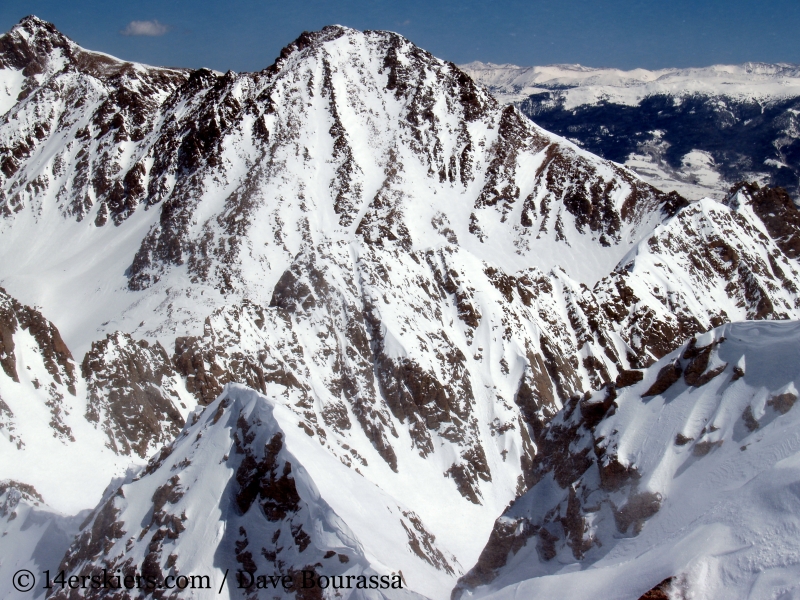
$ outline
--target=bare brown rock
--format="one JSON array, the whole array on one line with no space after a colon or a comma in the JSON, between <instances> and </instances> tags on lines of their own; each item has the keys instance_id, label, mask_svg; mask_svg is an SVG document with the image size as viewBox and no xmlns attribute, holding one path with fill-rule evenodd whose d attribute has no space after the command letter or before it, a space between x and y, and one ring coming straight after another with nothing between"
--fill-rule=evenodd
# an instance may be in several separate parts
<instances>
[{"instance_id":1,"label":"bare brown rock","mask_svg":"<svg viewBox=\"0 0 800 600\"><path fill-rule=\"evenodd\" d=\"M767 400L767 405L772 407L781 414L786 414L793 407L797 400L797 395L790 392L787 392L782 394L772 397Z\"/></svg>"},{"instance_id":2,"label":"bare brown rock","mask_svg":"<svg viewBox=\"0 0 800 600\"><path fill-rule=\"evenodd\" d=\"M663 393L679 380L683 371L678 361L673 361L660 370L655 381L642 396L647 397L658 395Z\"/></svg>"},{"instance_id":3,"label":"bare brown rock","mask_svg":"<svg viewBox=\"0 0 800 600\"><path fill-rule=\"evenodd\" d=\"M643 380L643 372L640 370L622 370L618 375L615 382L617 388L622 388L630 386Z\"/></svg>"},{"instance_id":4,"label":"bare brown rock","mask_svg":"<svg viewBox=\"0 0 800 600\"><path fill-rule=\"evenodd\" d=\"M152 450L169 442L185 423L177 407L181 401L176 388L178 384L168 354L160 344L151 345L142 340L136 342L127 334L116 332L93 344L91 349L85 356L81 366L82 375L86 379L89 396L86 418L107 433L108 445L116 452L122 454L136 454L144 458Z\"/></svg>"}]
</instances>

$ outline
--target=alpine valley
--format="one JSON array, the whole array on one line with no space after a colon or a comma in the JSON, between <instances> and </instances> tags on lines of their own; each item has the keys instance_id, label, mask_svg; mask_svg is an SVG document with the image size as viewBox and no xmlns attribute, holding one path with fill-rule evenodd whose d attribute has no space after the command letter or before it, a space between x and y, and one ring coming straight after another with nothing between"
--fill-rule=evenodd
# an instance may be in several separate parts
<instances>
[{"instance_id":1,"label":"alpine valley","mask_svg":"<svg viewBox=\"0 0 800 600\"><path fill-rule=\"evenodd\" d=\"M800 385L800 211L785 189L742 181L718 198L695 199L657 189L632 172L536 125L512 105L503 105L459 67L434 57L395 33L332 26L302 36L284 48L274 64L255 74L149 67L80 48L49 23L29 16L0 38L0 596L4 598L267 598L438 599L475 597L736 598L799 596L797 389ZM135 582L208 575L210 590L91 586L111 573ZM13 575L22 568L38 576L32 593L15 591ZM81 585L42 585L45 570Z\"/></svg>"},{"instance_id":2,"label":"alpine valley","mask_svg":"<svg viewBox=\"0 0 800 600\"><path fill-rule=\"evenodd\" d=\"M790 64L749 63L698 68L624 71L571 65L524 67L475 62L461 67L477 81L486 85L499 100L513 102L535 122L608 159L623 163L659 189L675 190L691 200L707 196L722 199L733 184L744 179L787 189L795 198L800 197L800 65Z\"/></svg>"}]
</instances>

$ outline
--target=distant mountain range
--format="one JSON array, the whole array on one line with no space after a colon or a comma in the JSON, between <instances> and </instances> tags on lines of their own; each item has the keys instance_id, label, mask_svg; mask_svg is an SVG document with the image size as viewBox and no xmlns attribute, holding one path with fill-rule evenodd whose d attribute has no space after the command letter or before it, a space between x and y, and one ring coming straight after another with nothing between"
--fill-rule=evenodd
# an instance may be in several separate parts
<instances>
[{"instance_id":1,"label":"distant mountain range","mask_svg":"<svg viewBox=\"0 0 800 600\"><path fill-rule=\"evenodd\" d=\"M760 522L747 511L747 525L791 523L794 399L800 380L791 354L800 317L800 212L785 190L742 181L720 199L694 200L650 185L631 171L533 123L515 107L503 104L456 65L438 59L397 34L333 26L299 36L263 71L242 74L149 67L85 50L37 17L28 17L0 39L0 341L0 597L17 598L12 575L20 569L100 578L109 572L150 581L190 574L211 577L214 589L156 590L154 598L262 598L267 592L238 588L235 572L246 571L294 582L295 590L269 589L278 598L334 598L334 591L298 589L307 575L377 583L378 588L340 590L342 599L443 599L579 586L588 597L614 597L610 578L584 579L587 570L625 563L626 552L653 553L626 570L616 598L636 598L662 584L702 591L678 534L660 544L659 532L693 525L668 515L701 515L709 527L732 527L733 509L717 519L714 486L694 505L684 487L700 480L767 481L784 499ZM778 580L799 581L789 529L765 539L743 534L746 564L714 562L717 545L692 544L696 556L776 595L786 590ZM80 588L49 591L50 598L141 598L145 592ZM678 433L675 454L662 460L648 440L666 449Z\"/></svg>"},{"instance_id":2,"label":"distant mountain range","mask_svg":"<svg viewBox=\"0 0 800 600\"><path fill-rule=\"evenodd\" d=\"M628 165L650 183L665 190L676 190L691 200L707 195L721 199L735 182L745 180L785 188L797 199L800 192L800 65L752 63L733 66L723 65L690 69L636 70L596 69L573 65L526 67L475 62L461 67L476 80L486 85L501 102L511 102L536 123L609 160Z\"/></svg>"}]
</instances>

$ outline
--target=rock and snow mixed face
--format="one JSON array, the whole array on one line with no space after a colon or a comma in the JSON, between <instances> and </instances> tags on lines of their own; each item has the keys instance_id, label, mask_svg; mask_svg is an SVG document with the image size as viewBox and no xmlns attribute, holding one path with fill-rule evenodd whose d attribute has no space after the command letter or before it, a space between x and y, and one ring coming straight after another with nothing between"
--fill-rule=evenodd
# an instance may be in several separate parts
<instances>
[{"instance_id":1,"label":"rock and snow mixed face","mask_svg":"<svg viewBox=\"0 0 800 600\"><path fill-rule=\"evenodd\" d=\"M207 574L214 583L208 590L188 589L172 597L218 597L253 598L285 594L311 598L330 597L331 590L310 589L304 580L321 575L349 585L341 597L361 598L372 592L361 589L357 580L363 575L368 587L372 576L389 583L381 592L388 598L444 597L452 586L452 576L462 571L458 560L432 535L421 518L391 495L334 457L318 438L308 435L300 414L245 387L232 385L204 411L194 413L189 425L136 476L129 475L90 516L60 566L69 574L101 574L103 569L146 581L164 582L167 576ZM418 482L433 496L442 480L425 481L421 473ZM103 597L104 592L85 591L83 598ZM71 598L68 591L56 593L54 598ZM287 576L289 585L274 583ZM402 591L391 590L393 581ZM143 593L136 589L130 597Z\"/></svg>"},{"instance_id":2,"label":"rock and snow mixed face","mask_svg":"<svg viewBox=\"0 0 800 600\"><path fill-rule=\"evenodd\" d=\"M3 78L23 77L25 91L1 118L3 146L0 278L20 299L43 306L75 352L85 352L73 415L105 434L109 448L118 455L145 458L172 435L191 406L178 375L200 403L209 403L230 380L246 383L303 408L309 430L349 435L350 427L369 442L355 453L372 454L392 472L410 471L397 447L401 440L443 478L466 504L483 507L483 528L522 485L521 466L534 451L526 429L536 428L572 394L615 378L629 349L609 328L589 293L560 270L540 271L530 265L552 266L557 260L588 281L617 262L639 237L679 204L617 167L531 125L513 109L504 109L453 65L438 60L394 34L333 27L298 38L265 72L238 75L156 69L88 54L44 22L29 17L3 38ZM335 451L342 460L351 461L350 451Z\"/></svg>"},{"instance_id":3,"label":"rock and snow mixed face","mask_svg":"<svg viewBox=\"0 0 800 600\"><path fill-rule=\"evenodd\" d=\"M627 171L538 128L511 107L503 108L459 69L426 53L396 34L329 27L300 37L264 72L243 74L156 69L86 52L40 20L30 17L0 39L0 82L17 97L0 119L0 280L19 301L0 294L0 441L15 460L0 462L0 476L32 484L53 507L73 511L94 505L108 480L166 447L145 467L110 488L63 562L70 573L109 566L148 576L245 568L293 578L307 566L340 575L401 573L411 592L441 599L477 558L498 514L536 479L554 414L574 408L573 399L608 385L636 381L641 368L671 352L687 337L728 320L798 318L799 211L783 193L744 185L724 203L695 202L654 190ZM91 463L91 481L74 475Z\"/></svg>"},{"instance_id":4,"label":"rock and snow mixed face","mask_svg":"<svg viewBox=\"0 0 800 600\"><path fill-rule=\"evenodd\" d=\"M697 337L634 378L572 402L548 425L534 468L536 484L513 504L499 520L478 564L461 582L458 597L505 597L636 598L660 584L675 598L755 598L797 595L800 578L797 482L800 478L797 399L800 382L800 324L793 322L732 323Z\"/></svg>"},{"instance_id":5,"label":"rock and snow mixed face","mask_svg":"<svg viewBox=\"0 0 800 600\"><path fill-rule=\"evenodd\" d=\"M0 288L0 430L0 446L3 459L0 463L0 477L25 483L35 489L56 509L69 513L91 507L86 504L99 498L110 478L123 472L129 459L120 457L106 447L106 438L86 417L87 407L85 387L78 368L57 329L36 310L22 305L10 297Z\"/></svg>"},{"instance_id":6,"label":"rock and snow mixed face","mask_svg":"<svg viewBox=\"0 0 800 600\"><path fill-rule=\"evenodd\" d=\"M206 315L221 304L246 297L260 304L268 303L274 285L304 246L338 242L386 244L409 251L455 243L506 273L536 265L545 271L559 264L574 278L590 283L612 268L638 238L664 217L658 209L667 198L624 170L532 125L513 108L505 109L454 65L439 60L395 34L334 27L302 36L284 50L274 66L254 74L170 71L105 59L102 69L80 57L88 54L48 25L31 17L3 37L2 79L25 77L26 92L0 119L0 147L5 148L0 178L0 203L3 209L0 282L21 301L42 306L75 350L84 353L95 339L117 330L170 343L175 335L197 334Z\"/></svg>"},{"instance_id":7,"label":"rock and snow mixed face","mask_svg":"<svg viewBox=\"0 0 800 600\"><path fill-rule=\"evenodd\" d=\"M789 196L782 190L746 185L738 187L722 204L706 198L683 209L641 241L610 275L597 284L594 289L599 304L604 308L615 328L635 352L631 363L643 366L673 350L678 341L729 321L799 319L800 315L800 226L800 214Z\"/></svg>"}]
</instances>

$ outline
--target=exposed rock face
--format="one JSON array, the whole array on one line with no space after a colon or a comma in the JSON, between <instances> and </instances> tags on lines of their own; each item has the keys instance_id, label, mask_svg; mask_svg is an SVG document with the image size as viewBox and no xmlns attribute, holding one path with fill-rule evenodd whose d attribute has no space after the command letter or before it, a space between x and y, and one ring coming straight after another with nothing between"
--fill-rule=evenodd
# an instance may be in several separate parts
<instances>
[{"instance_id":1,"label":"exposed rock face","mask_svg":"<svg viewBox=\"0 0 800 600\"><path fill-rule=\"evenodd\" d=\"M453 598L466 593L479 597L509 585L508 594L539 596L553 585L570 586L569 578L554 575L571 562L595 569L594 583L582 583L579 598L608 594L614 584L645 598L666 598L668 593L687 598L701 588L710 598L725 597L728 566L699 574L690 562L667 580L659 572L690 545L688 530L705 526L744 528L740 535L758 540L764 525L757 519L786 519L786 513L765 516L764 508L755 508L742 519L742 509L732 505L752 502L741 498L743 482L760 476L771 477L777 487L786 483L778 464L784 452L769 459L754 445L769 438L780 444L794 409L800 366L796 355L784 356L799 335L796 322L730 324L698 337L644 371L643 380L618 391L613 384L601 391L572 399L545 427L533 466L532 487L501 515L478 563L460 581ZM733 365L744 365L745 359L761 371L737 376ZM754 541L754 552L772 551L773 542ZM722 483L727 468L740 469L732 482ZM630 565L630 573L623 576L618 560ZM770 453L771 441L762 448ZM772 568L762 564L757 572ZM707 550L692 550L699 556ZM759 455L743 457L749 451Z\"/></svg>"},{"instance_id":2,"label":"exposed rock face","mask_svg":"<svg viewBox=\"0 0 800 600\"><path fill-rule=\"evenodd\" d=\"M796 204L783 188L760 187L754 183L739 183L732 188L724 203L736 210L744 204L750 207L763 223L767 231L787 258L796 259L800 258L800 212Z\"/></svg>"},{"instance_id":3,"label":"exposed rock face","mask_svg":"<svg viewBox=\"0 0 800 600\"><path fill-rule=\"evenodd\" d=\"M0 288L0 363L6 375L16 382L19 382L19 375L16 368L17 361L14 337L19 330L26 331L34 339L41 353L46 369L56 383L65 388L74 396L76 379L75 368L71 353L64 343L57 329L36 310L22 305L6 293L4 289Z\"/></svg>"},{"instance_id":4,"label":"exposed rock face","mask_svg":"<svg viewBox=\"0 0 800 600\"><path fill-rule=\"evenodd\" d=\"M86 507L87 499L98 498L112 477L121 473L131 461L143 461L180 431L184 417L196 403L172 368L170 357L159 344L150 345L144 341L135 342L127 335L119 332L95 343L78 370L57 328L38 311L15 300L0 289L0 354L3 367L0 371L0 445L6 459L0 466L0 475L20 481L19 486L35 486L52 508L46 509L76 512ZM52 520L48 515L43 522Z\"/></svg>"},{"instance_id":5,"label":"exposed rock face","mask_svg":"<svg viewBox=\"0 0 800 600\"><path fill-rule=\"evenodd\" d=\"M275 286L270 307L265 309L250 304L222 309L207 319L203 338L180 338L176 343L175 363L200 403L211 401L227 382L242 383L260 391L287 399L303 417L303 428L322 439L355 436L354 426L364 432L378 454L394 472L400 469L396 450L401 430L408 435L415 454L422 458L453 451L459 459L442 465L442 475L451 479L464 498L478 505L493 479L491 462L530 461L530 438L571 394L610 380L620 368L628 348L607 334L611 328L589 291L569 280L561 271L546 276L534 269L512 276L481 263L455 247L412 253L371 246L355 262L347 246L339 244L301 253ZM476 388L500 401L487 417L476 396ZM349 465L353 457L346 451L341 458ZM354 440L346 443L364 453Z\"/></svg>"},{"instance_id":6,"label":"exposed rock face","mask_svg":"<svg viewBox=\"0 0 800 600\"><path fill-rule=\"evenodd\" d=\"M669 198L616 166L581 151L529 123L515 109L504 109L454 65L439 60L395 34L333 27L305 35L285 48L274 65L256 74L189 72L134 65L84 51L43 21L29 17L3 37L5 47L23 48L3 61L5 79L26 81L27 96L10 102L0 124L0 146L6 166L0 173L2 231L34 230L67 219L79 219L78 236L52 243L77 253L102 244L117 263L106 272L121 285L92 296L82 330L112 332L103 311L112 297L124 303L134 337L175 337L197 332L206 316L230 297L267 304L273 285L303 246L342 240L392 244L404 249L433 247L445 240L463 243L481 259L511 271L504 263L535 265L547 272L560 262L570 275L589 284L599 275L583 258L590 246L602 272L608 272L638 238L661 220ZM164 305L155 315L124 295L122 285ZM25 261L42 268L53 254L45 246ZM106 232L111 224L135 232L136 240ZM30 77L23 74L25 60L42 66ZM302 165L321 166L319 175ZM43 208L55 198L55 211Z\"/></svg>"},{"instance_id":7,"label":"exposed rock face","mask_svg":"<svg viewBox=\"0 0 800 600\"><path fill-rule=\"evenodd\" d=\"M133 337L159 337L176 350L172 362L199 403L208 404L232 381L288 399L303 415L304 428L318 437L364 433L381 461L399 474L398 441L406 434L420 459L440 455L440 472L468 503L506 502L525 485L520 469L532 459L532 438L570 395L605 384L630 365L630 347L618 337L591 292L551 265L563 258L572 272L593 279L583 259L587 251L610 269L641 234L670 214L675 201L610 163L602 162L528 123L515 109L504 109L453 65L436 59L395 34L332 27L302 36L286 48L273 66L257 74L168 71L110 61L101 69L79 58L89 55L39 20L27 19L5 38L54 49L36 60L50 66L30 81L32 93L9 108L0 135L10 149L26 134L31 141L0 180L9 211L1 226L16 233L30 214L35 228L49 219L77 219L86 235L73 248L102 238L109 256L125 258L113 272L125 274L126 299L123 319ZM175 390L157 382L172 380L161 355L132 344L127 358L117 333L89 353L91 418L112 423L105 427L119 452L151 453L178 421L170 406ZM147 229L134 254L116 244L127 236L105 234L112 222L123 231ZM335 454L348 464L364 466L366 448L349 444ZM28 135L44 109L60 127ZM61 211L38 211L46 193L59 198ZM34 175L32 160L44 154L57 157ZM125 426L119 415L137 413L143 426ZM498 482L493 470L509 461L516 466ZM105 344L120 348L105 366ZM110 319L78 330L104 331ZM500 497L486 497L499 482ZM518 263L547 266L518 270ZM135 372L133 386L121 381ZM320 164L319 176L305 168Z\"/></svg>"},{"instance_id":8,"label":"exposed rock face","mask_svg":"<svg viewBox=\"0 0 800 600\"><path fill-rule=\"evenodd\" d=\"M108 437L110 448L119 454L135 454L143 458L150 456L154 451L172 440L184 424L178 405L188 412L188 407L181 399L178 391L183 385L176 376L167 353L158 342L152 346L143 340L135 342L128 335L118 332L95 344L82 361L81 372L87 383L88 397L86 419L102 428Z\"/></svg>"}]
</instances>

